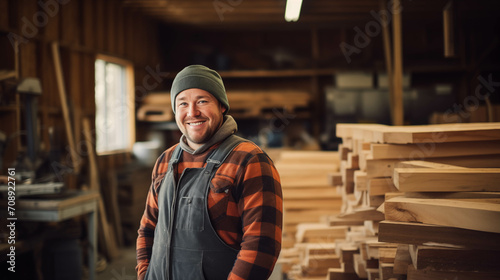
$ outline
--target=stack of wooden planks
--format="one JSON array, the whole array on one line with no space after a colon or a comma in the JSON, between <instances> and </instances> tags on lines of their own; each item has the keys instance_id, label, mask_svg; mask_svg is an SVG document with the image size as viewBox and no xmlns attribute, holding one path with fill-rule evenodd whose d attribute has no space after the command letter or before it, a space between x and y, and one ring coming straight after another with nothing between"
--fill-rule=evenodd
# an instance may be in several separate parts
<instances>
[{"instance_id":1,"label":"stack of wooden planks","mask_svg":"<svg viewBox=\"0 0 500 280\"><path fill-rule=\"evenodd\" d=\"M337 152L321 151L282 151L278 159L275 164L280 176L283 192L284 218L283 231L285 237L295 238L296 228L299 223L314 223L319 222L322 216L332 215L340 212L341 198L336 189L331 186L328 181L328 174L339 170L339 164Z\"/></svg>"},{"instance_id":2,"label":"stack of wooden planks","mask_svg":"<svg viewBox=\"0 0 500 280\"><path fill-rule=\"evenodd\" d=\"M308 116L310 98L310 94L306 91L295 90L259 91L244 91L232 90L228 92L228 99L231 105L231 109L230 114L236 118L250 118L263 117L276 118L277 114L291 114L295 117L303 117ZM170 92L153 92L143 97L137 112L137 119L141 121L156 122L170 121L174 120L174 115L171 108Z\"/></svg>"},{"instance_id":3,"label":"stack of wooden planks","mask_svg":"<svg viewBox=\"0 0 500 280\"><path fill-rule=\"evenodd\" d=\"M469 123L459 124L416 126L388 126L373 124L338 124L337 136L343 139L339 149L341 164L340 173L331 175L331 182L339 186L342 194L342 212L329 218L329 225L350 224L345 240L335 240L337 252L347 247L352 253L352 262L348 257L341 260L341 269L334 266L328 271L327 279L469 279L500 279L500 222L500 123Z\"/></svg>"},{"instance_id":4,"label":"stack of wooden planks","mask_svg":"<svg viewBox=\"0 0 500 280\"><path fill-rule=\"evenodd\" d=\"M342 198L338 192L328 181L330 173L339 171L339 158L337 152L316 151L285 151L273 157L277 169L280 175L283 193L284 218L283 225L283 250L279 261L285 273L297 269L299 275L316 276L320 275L325 276L332 262L337 264L339 258L335 255L335 251L330 249L331 244L324 244L345 236L347 227L330 226L324 221L326 217L340 213Z\"/></svg>"}]
</instances>

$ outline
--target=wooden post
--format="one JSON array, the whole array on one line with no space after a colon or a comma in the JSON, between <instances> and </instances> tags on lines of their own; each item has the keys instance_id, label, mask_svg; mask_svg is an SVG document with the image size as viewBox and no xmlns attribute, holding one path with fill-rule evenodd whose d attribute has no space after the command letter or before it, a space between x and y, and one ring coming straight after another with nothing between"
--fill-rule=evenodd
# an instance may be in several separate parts
<instances>
[{"instance_id":1,"label":"wooden post","mask_svg":"<svg viewBox=\"0 0 500 280\"><path fill-rule=\"evenodd\" d=\"M313 73L311 79L311 89L312 93L311 100L313 100L313 113L312 117L314 121L313 124L313 136L318 137L321 132L322 122L323 122L321 117L324 113L323 102L320 101L324 99L319 89L319 80L315 70L317 69L317 63L319 59L319 54L318 33L317 28L313 27L311 34L311 46L313 65Z\"/></svg>"},{"instance_id":2,"label":"wooden post","mask_svg":"<svg viewBox=\"0 0 500 280\"><path fill-rule=\"evenodd\" d=\"M56 74L58 88L65 125L66 133L69 146L74 173L78 175L80 167L78 159L78 155L76 149L75 142L68 105L66 97L67 96L65 87L59 50L59 46L57 42L52 42L52 51Z\"/></svg>"},{"instance_id":3,"label":"wooden post","mask_svg":"<svg viewBox=\"0 0 500 280\"><path fill-rule=\"evenodd\" d=\"M392 121L393 125L403 125L404 123L403 93L403 86L402 82L403 72L402 39L402 34L401 5L400 0L394 0L392 8L393 22L393 34L394 42L393 40L394 56L393 60L394 62L394 75L393 80L394 84L393 89L393 101L394 101L392 109Z\"/></svg>"},{"instance_id":4,"label":"wooden post","mask_svg":"<svg viewBox=\"0 0 500 280\"><path fill-rule=\"evenodd\" d=\"M454 28L454 17L453 0L450 0L446 5L443 11L443 24L444 46L444 57L455 57Z\"/></svg>"},{"instance_id":5,"label":"wooden post","mask_svg":"<svg viewBox=\"0 0 500 280\"><path fill-rule=\"evenodd\" d=\"M382 28L383 34L384 52L386 68L388 83L389 92L390 108L394 108L395 101L394 98L393 72L393 65L391 45L391 41L389 29L389 23L387 17L382 17ZM381 6L381 10L386 11L387 9L386 0L380 0ZM395 111L391 110L392 118L394 119L393 112Z\"/></svg>"}]
</instances>

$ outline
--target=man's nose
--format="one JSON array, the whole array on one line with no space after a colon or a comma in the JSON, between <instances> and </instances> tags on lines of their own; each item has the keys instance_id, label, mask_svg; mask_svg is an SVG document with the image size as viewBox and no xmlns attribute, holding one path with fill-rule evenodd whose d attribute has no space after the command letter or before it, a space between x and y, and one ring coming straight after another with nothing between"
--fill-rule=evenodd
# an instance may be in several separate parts
<instances>
[{"instance_id":1,"label":"man's nose","mask_svg":"<svg viewBox=\"0 0 500 280\"><path fill-rule=\"evenodd\" d=\"M199 109L197 108L196 104L190 104L188 110L188 116L198 116L200 113Z\"/></svg>"}]
</instances>

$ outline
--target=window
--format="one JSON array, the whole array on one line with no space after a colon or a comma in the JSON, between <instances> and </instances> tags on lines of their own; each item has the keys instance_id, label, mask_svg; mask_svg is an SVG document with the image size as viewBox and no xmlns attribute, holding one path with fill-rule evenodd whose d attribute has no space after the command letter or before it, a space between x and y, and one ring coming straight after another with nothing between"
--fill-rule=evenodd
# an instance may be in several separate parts
<instances>
[{"instance_id":1,"label":"window","mask_svg":"<svg viewBox=\"0 0 500 280\"><path fill-rule=\"evenodd\" d=\"M101 55L97 57L95 64L95 77L96 127L96 150L98 154L103 154L119 152L130 151L135 140L134 96L133 71L132 64L124 60Z\"/></svg>"}]
</instances>

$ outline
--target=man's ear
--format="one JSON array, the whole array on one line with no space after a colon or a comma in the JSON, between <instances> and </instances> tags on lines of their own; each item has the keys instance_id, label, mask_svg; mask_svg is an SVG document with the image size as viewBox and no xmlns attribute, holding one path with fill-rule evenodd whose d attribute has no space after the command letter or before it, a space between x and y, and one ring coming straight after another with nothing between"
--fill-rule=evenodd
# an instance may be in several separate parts
<instances>
[{"instance_id":1,"label":"man's ear","mask_svg":"<svg viewBox=\"0 0 500 280\"><path fill-rule=\"evenodd\" d=\"M222 113L224 114L227 110L227 109L223 104L219 102L219 106L220 105L222 109Z\"/></svg>"}]
</instances>

